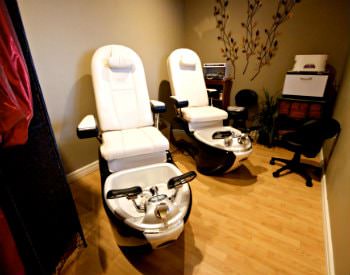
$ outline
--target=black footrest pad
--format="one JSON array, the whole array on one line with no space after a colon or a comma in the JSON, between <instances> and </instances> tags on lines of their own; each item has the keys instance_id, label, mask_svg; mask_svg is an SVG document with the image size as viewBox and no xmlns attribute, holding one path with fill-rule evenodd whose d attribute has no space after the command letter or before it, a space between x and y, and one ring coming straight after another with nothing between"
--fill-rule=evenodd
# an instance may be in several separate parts
<instances>
[{"instance_id":1,"label":"black footrest pad","mask_svg":"<svg viewBox=\"0 0 350 275\"><path fill-rule=\"evenodd\" d=\"M137 196L137 195L142 193L142 188L139 186L134 186L136 187L132 187L123 189L113 189L108 191L107 194L107 199L113 199L117 198L128 197Z\"/></svg>"},{"instance_id":2,"label":"black footrest pad","mask_svg":"<svg viewBox=\"0 0 350 275\"><path fill-rule=\"evenodd\" d=\"M168 189L171 189L179 186L182 185L191 181L197 176L196 172L192 171L191 171L182 175L174 177L169 180L167 186L168 184Z\"/></svg>"}]
</instances>

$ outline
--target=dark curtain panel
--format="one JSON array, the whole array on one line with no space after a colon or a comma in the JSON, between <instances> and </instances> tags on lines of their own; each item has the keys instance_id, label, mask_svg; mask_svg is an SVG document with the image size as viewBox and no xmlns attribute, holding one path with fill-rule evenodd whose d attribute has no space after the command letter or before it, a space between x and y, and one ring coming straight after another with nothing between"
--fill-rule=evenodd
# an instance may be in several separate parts
<instances>
[{"instance_id":1,"label":"dark curtain panel","mask_svg":"<svg viewBox=\"0 0 350 275\"><path fill-rule=\"evenodd\" d=\"M1 146L11 146L25 143L27 140L28 127L33 114L32 97L30 86L30 81L27 69L15 31L3 0L0 3L0 142Z\"/></svg>"},{"instance_id":2,"label":"dark curtain panel","mask_svg":"<svg viewBox=\"0 0 350 275\"><path fill-rule=\"evenodd\" d=\"M0 201L17 244L18 250L28 274L52 274L55 270L75 248L85 244L84 237L62 164L39 83L26 38L18 7L16 1L10 0L0 0L5 2L8 12L13 24L28 69L33 100L33 117L29 127L27 144L4 148L0 148Z\"/></svg>"},{"instance_id":3,"label":"dark curtain panel","mask_svg":"<svg viewBox=\"0 0 350 275\"><path fill-rule=\"evenodd\" d=\"M23 264L18 253L17 247L10 229L7 222L6 218L1 208L0 209L0 274L5 275L24 275L25 273Z\"/></svg>"}]
</instances>

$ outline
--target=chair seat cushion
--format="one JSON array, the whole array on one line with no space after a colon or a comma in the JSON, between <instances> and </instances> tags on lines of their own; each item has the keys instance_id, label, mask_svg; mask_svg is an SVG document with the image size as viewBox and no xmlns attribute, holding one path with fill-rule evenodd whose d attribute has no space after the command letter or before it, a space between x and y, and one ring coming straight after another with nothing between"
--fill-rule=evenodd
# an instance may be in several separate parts
<instances>
[{"instance_id":1,"label":"chair seat cushion","mask_svg":"<svg viewBox=\"0 0 350 275\"><path fill-rule=\"evenodd\" d=\"M102 135L103 144L101 146L101 151L102 157L108 161L115 159L123 158L165 151L169 149L169 142L158 129L152 126L139 128L104 132Z\"/></svg>"},{"instance_id":2,"label":"chair seat cushion","mask_svg":"<svg viewBox=\"0 0 350 275\"><path fill-rule=\"evenodd\" d=\"M183 116L184 119L189 122L195 122L214 121L227 119L228 115L227 112L221 109L211 106L202 106L200 107L189 107L183 108L181 109Z\"/></svg>"}]
</instances>

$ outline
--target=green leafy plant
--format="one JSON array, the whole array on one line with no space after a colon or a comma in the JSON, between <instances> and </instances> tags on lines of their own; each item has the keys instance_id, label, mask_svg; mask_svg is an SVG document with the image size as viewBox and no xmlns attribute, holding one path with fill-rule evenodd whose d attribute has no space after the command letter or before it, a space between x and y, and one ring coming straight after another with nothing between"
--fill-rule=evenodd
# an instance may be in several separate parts
<instances>
[{"instance_id":1,"label":"green leafy plant","mask_svg":"<svg viewBox=\"0 0 350 275\"><path fill-rule=\"evenodd\" d=\"M258 142L265 145L270 146L272 145L274 136L275 121L277 114L277 98L269 94L268 90L264 89L264 101L261 106L260 111L256 116L255 121L255 125L257 126L259 135L258 138Z\"/></svg>"}]
</instances>

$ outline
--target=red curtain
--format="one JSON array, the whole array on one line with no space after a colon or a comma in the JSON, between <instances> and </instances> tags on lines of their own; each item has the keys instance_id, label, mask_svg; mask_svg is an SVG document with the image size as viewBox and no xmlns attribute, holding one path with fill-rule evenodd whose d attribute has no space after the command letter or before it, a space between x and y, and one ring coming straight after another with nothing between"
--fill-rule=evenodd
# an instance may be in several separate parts
<instances>
[{"instance_id":1,"label":"red curtain","mask_svg":"<svg viewBox=\"0 0 350 275\"><path fill-rule=\"evenodd\" d=\"M25 61L9 16L4 1L0 0L0 146L6 147L26 143L28 136L28 129L30 121L33 115L32 97L30 87L30 81Z\"/></svg>"},{"instance_id":2,"label":"red curtain","mask_svg":"<svg viewBox=\"0 0 350 275\"><path fill-rule=\"evenodd\" d=\"M19 256L15 243L3 212L0 207L0 274L5 275L25 275L24 267Z\"/></svg>"}]
</instances>

